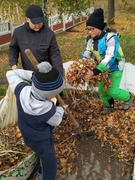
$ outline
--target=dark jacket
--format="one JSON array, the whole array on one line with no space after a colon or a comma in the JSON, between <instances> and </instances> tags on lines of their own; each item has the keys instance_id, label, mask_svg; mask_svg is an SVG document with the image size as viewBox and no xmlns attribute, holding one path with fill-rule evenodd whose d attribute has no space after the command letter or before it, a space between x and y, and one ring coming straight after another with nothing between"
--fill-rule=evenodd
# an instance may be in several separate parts
<instances>
[{"instance_id":1,"label":"dark jacket","mask_svg":"<svg viewBox=\"0 0 135 180\"><path fill-rule=\"evenodd\" d=\"M18 84L15 90L16 99L17 101L18 115L18 125L21 132L24 138L27 138L31 140L38 141L44 140L47 139L52 138L52 126L46 123L55 113L56 111L56 107L54 106L47 112L41 115L36 115L38 116L27 114L29 113L25 113L22 107L20 100L20 93L25 86L28 86L28 84L24 82L22 82Z\"/></svg>"},{"instance_id":2,"label":"dark jacket","mask_svg":"<svg viewBox=\"0 0 135 180\"><path fill-rule=\"evenodd\" d=\"M62 61L59 48L57 44L56 38L54 32L50 29L44 25L42 27L39 31L35 31L31 29L30 28L27 22L14 30L13 36L11 42L9 46L9 58L10 66L17 65L18 63L19 54L20 52L22 63L22 65L25 70L34 70L33 66L32 65L26 56L24 52L26 49L30 49L38 61L39 63L45 61L47 61L51 63L53 67L55 67L62 75L63 73L63 68Z\"/></svg>"}]
</instances>

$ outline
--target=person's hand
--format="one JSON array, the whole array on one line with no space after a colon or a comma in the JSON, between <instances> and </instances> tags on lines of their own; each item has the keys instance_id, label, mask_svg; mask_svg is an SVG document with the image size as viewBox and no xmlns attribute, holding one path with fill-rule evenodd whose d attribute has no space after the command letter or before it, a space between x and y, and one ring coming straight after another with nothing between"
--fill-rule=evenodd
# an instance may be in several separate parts
<instances>
[{"instance_id":1,"label":"person's hand","mask_svg":"<svg viewBox=\"0 0 135 180\"><path fill-rule=\"evenodd\" d=\"M68 105L64 104L66 105L62 105L62 106L64 109L65 114L67 114L67 111Z\"/></svg>"},{"instance_id":2,"label":"person's hand","mask_svg":"<svg viewBox=\"0 0 135 180\"><path fill-rule=\"evenodd\" d=\"M83 77L83 78L85 81L89 81L91 79L94 74L93 75L93 71L88 68L87 67L86 72Z\"/></svg>"},{"instance_id":3,"label":"person's hand","mask_svg":"<svg viewBox=\"0 0 135 180\"><path fill-rule=\"evenodd\" d=\"M12 70L18 69L18 66L17 65L13 65L12 68Z\"/></svg>"},{"instance_id":4,"label":"person's hand","mask_svg":"<svg viewBox=\"0 0 135 180\"><path fill-rule=\"evenodd\" d=\"M87 58L86 57L82 57L81 61L82 60L87 60Z\"/></svg>"}]
</instances>

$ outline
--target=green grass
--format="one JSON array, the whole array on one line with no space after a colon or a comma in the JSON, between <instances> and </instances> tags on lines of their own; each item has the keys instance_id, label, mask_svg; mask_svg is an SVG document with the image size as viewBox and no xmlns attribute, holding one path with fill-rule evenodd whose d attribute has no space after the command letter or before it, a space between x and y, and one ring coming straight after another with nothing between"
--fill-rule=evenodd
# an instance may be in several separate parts
<instances>
[{"instance_id":1,"label":"green grass","mask_svg":"<svg viewBox=\"0 0 135 180\"><path fill-rule=\"evenodd\" d=\"M82 33L81 33L69 31L65 32L62 32L64 33L59 34L56 36L57 40L61 53L63 61L64 62L66 62L72 60L79 60L81 54L85 47L84 45L85 35L84 37Z\"/></svg>"},{"instance_id":2,"label":"green grass","mask_svg":"<svg viewBox=\"0 0 135 180\"><path fill-rule=\"evenodd\" d=\"M73 39L69 41L64 44L64 43L62 44L61 42L60 48L63 61L66 62L72 60L78 60L84 48L85 48L83 42L84 42L84 38L76 38L78 39Z\"/></svg>"},{"instance_id":3,"label":"green grass","mask_svg":"<svg viewBox=\"0 0 135 180\"><path fill-rule=\"evenodd\" d=\"M130 32L127 33L127 32L123 34L120 40L120 43L123 50L125 56L126 62L132 62L130 63L135 64L135 36L131 35L130 36Z\"/></svg>"},{"instance_id":4,"label":"green grass","mask_svg":"<svg viewBox=\"0 0 135 180\"><path fill-rule=\"evenodd\" d=\"M5 96L7 88L8 88L8 87L7 83L6 85L2 85L0 88L0 100Z\"/></svg>"}]
</instances>

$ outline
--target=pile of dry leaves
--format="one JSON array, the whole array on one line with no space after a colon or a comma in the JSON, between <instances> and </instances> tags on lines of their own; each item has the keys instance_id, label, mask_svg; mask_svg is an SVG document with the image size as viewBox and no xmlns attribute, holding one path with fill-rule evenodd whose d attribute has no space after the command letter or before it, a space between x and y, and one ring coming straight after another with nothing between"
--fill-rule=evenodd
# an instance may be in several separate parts
<instances>
[{"instance_id":1,"label":"pile of dry leaves","mask_svg":"<svg viewBox=\"0 0 135 180\"><path fill-rule=\"evenodd\" d=\"M0 171L2 171L8 169L13 166L17 165L19 163L26 157L32 153L32 151L24 144L22 136L19 129L18 128L17 124L14 123L12 124L0 131Z\"/></svg>"},{"instance_id":2,"label":"pile of dry leaves","mask_svg":"<svg viewBox=\"0 0 135 180\"><path fill-rule=\"evenodd\" d=\"M103 116L99 114L102 109L102 104L97 94L89 94L89 92L71 90L65 93L65 100L66 104L69 104L69 109L72 109L72 113L75 118L78 122L81 128L85 132L91 130L93 131L97 139L99 139L101 143L101 147L109 144L112 150L114 156L127 163L131 165L133 162L134 153L135 145L135 110L134 101L132 108L127 111L122 110L123 105L122 102L115 102L115 108L114 112ZM57 157L59 161L58 166L58 179L62 173L71 172L74 168L74 162L78 154L76 147L76 142L79 141L78 136L74 134L78 132L74 127L68 119L62 121L61 125L54 130L54 137ZM32 153L31 150L24 145L20 132L17 125L14 124L4 129L0 132L0 140L1 138L0 147L0 161L1 165L0 171L10 167L18 163L24 159L28 154Z\"/></svg>"},{"instance_id":3,"label":"pile of dry leaves","mask_svg":"<svg viewBox=\"0 0 135 180\"><path fill-rule=\"evenodd\" d=\"M99 139L101 143L101 147L108 145L110 146L113 153L113 156L126 163L129 165L133 165L134 154L135 146L135 105L133 99L133 104L131 109L127 111L123 111L123 102L115 101L115 107L113 112L108 115L99 115L103 107L102 103L97 94L89 94L89 92L70 90L70 97L66 98L68 99L67 103L71 104L70 107L72 109L72 113L75 118L78 122L82 130L87 133L91 130L93 131L97 139ZM75 147L75 143L78 139L76 135L75 137L72 132L76 130L71 126L70 121L66 122L64 121L58 128L55 136L57 152L58 158L60 159L59 170L64 171L71 172L71 166L75 166L67 162L74 162L75 159L78 153ZM69 153L64 153L67 151ZM63 134L61 137L61 133ZM83 137L83 132L82 135Z\"/></svg>"},{"instance_id":4,"label":"pile of dry leaves","mask_svg":"<svg viewBox=\"0 0 135 180\"><path fill-rule=\"evenodd\" d=\"M67 83L69 83L72 87L76 87L80 85L85 85L85 80L83 78L87 71L87 68L93 70L95 67L96 69L97 62L92 59L93 58L85 60L80 59L79 61L74 61L70 66L68 69L68 71L66 75L66 79ZM111 86L111 82L108 76L108 72L103 72L105 73L100 73L99 75L95 76L93 76L93 78L89 80L88 84L92 87L96 87L99 81L105 82L104 83L104 88L107 88Z\"/></svg>"}]
</instances>

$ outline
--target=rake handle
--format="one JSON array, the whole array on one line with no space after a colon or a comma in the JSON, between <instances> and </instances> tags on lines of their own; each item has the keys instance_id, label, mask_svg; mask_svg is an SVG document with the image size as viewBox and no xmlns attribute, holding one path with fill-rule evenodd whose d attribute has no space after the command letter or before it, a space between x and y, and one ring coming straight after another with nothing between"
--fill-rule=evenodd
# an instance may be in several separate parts
<instances>
[{"instance_id":1,"label":"rake handle","mask_svg":"<svg viewBox=\"0 0 135 180\"><path fill-rule=\"evenodd\" d=\"M34 67L36 70L37 68L38 62L34 55L33 54L30 49L26 49L25 52L26 55ZM78 123L75 119L67 107L66 110L69 120L73 123L73 126L74 124L75 128L79 128L79 124ZM56 98L58 101L62 106L65 105L64 101L63 100L58 93L56 96Z\"/></svg>"}]
</instances>

